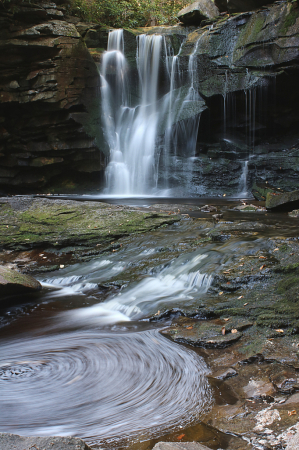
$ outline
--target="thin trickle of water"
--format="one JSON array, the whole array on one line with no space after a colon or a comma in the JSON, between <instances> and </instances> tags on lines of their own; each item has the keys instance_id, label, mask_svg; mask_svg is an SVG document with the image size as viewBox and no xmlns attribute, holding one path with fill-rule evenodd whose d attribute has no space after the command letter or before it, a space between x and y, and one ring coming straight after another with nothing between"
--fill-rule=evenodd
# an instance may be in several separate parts
<instances>
[{"instance_id":1,"label":"thin trickle of water","mask_svg":"<svg viewBox=\"0 0 299 450\"><path fill-rule=\"evenodd\" d=\"M243 162L242 172L241 174L239 182L238 192L238 196L242 196L246 197L248 194L248 160L244 161Z\"/></svg>"}]
</instances>

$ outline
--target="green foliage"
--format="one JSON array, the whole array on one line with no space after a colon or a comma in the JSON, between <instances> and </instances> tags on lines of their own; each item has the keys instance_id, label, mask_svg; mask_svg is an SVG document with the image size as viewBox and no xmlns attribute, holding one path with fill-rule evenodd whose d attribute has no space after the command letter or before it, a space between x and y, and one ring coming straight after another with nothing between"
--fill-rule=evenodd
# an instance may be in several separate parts
<instances>
[{"instance_id":1,"label":"green foliage","mask_svg":"<svg viewBox=\"0 0 299 450\"><path fill-rule=\"evenodd\" d=\"M101 23L103 25L109 26L117 28L123 27L132 28L136 27L169 24L173 24L177 22L177 12L191 2L188 0L166 0L162 1L154 0L100 0L70 0L70 13L77 15L86 21Z\"/></svg>"}]
</instances>

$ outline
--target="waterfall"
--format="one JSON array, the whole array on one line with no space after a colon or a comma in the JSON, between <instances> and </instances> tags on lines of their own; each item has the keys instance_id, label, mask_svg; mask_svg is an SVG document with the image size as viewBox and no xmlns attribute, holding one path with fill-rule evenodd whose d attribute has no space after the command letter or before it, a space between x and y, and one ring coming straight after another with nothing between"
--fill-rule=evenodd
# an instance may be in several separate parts
<instances>
[{"instance_id":1,"label":"waterfall","mask_svg":"<svg viewBox=\"0 0 299 450\"><path fill-rule=\"evenodd\" d=\"M168 188L168 178L169 158L170 154L176 155L177 148L183 144L187 155L194 156L200 113L204 102L194 88L195 56L195 49L189 60L189 79L186 86L182 85L182 76L177 55L173 54L173 50L168 44L164 36L158 35L137 35L137 48L136 59L139 83L140 99L137 105L131 106L130 89L128 65L124 53L124 45L123 30L113 30L109 34L107 51L103 55L101 70L102 113L104 130L104 134L110 150L110 158L106 170L107 194L122 196L158 194L158 181L163 188ZM163 86L166 86L166 92L160 99L158 94L161 75L163 78ZM163 175L164 181L158 180L158 174L159 164L163 165L164 171Z\"/></svg>"},{"instance_id":2,"label":"waterfall","mask_svg":"<svg viewBox=\"0 0 299 450\"><path fill-rule=\"evenodd\" d=\"M240 197L244 196L248 196L247 180L248 176L248 160L246 160L243 165L242 172L240 177L239 184L238 192L239 192L238 196Z\"/></svg>"}]
</instances>

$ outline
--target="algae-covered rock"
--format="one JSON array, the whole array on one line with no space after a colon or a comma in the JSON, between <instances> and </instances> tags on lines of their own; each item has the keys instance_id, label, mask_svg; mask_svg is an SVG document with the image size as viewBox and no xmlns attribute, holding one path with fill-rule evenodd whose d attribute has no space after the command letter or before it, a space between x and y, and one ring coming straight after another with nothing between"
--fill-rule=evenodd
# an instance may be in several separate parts
<instances>
[{"instance_id":1,"label":"algae-covered rock","mask_svg":"<svg viewBox=\"0 0 299 450\"><path fill-rule=\"evenodd\" d=\"M203 19L213 19L219 16L219 11L216 5L210 0L201 0L195 2L183 9L178 13L178 19L186 25L199 25Z\"/></svg>"},{"instance_id":2,"label":"algae-covered rock","mask_svg":"<svg viewBox=\"0 0 299 450\"><path fill-rule=\"evenodd\" d=\"M41 289L41 284L37 280L30 276L25 274L22 274L16 271L0 265L0 299L3 299L4 297L16 295L24 293L28 293L37 291Z\"/></svg>"}]
</instances>

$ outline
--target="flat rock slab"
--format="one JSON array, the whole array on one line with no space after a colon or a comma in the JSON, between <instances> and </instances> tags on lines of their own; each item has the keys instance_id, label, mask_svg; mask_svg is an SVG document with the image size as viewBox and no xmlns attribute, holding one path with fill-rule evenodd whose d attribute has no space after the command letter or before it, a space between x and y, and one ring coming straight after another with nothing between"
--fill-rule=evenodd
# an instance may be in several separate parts
<instances>
[{"instance_id":1,"label":"flat rock slab","mask_svg":"<svg viewBox=\"0 0 299 450\"><path fill-rule=\"evenodd\" d=\"M175 442L159 442L154 446L153 450L210 450L210 448L195 442L183 442L179 443Z\"/></svg>"},{"instance_id":2,"label":"flat rock slab","mask_svg":"<svg viewBox=\"0 0 299 450\"><path fill-rule=\"evenodd\" d=\"M28 275L23 274L15 270L12 270L4 266L0 266L0 300L4 297L16 295L24 293L28 293L37 291L41 289L41 284L37 280L32 277Z\"/></svg>"},{"instance_id":3,"label":"flat rock slab","mask_svg":"<svg viewBox=\"0 0 299 450\"><path fill-rule=\"evenodd\" d=\"M220 13L216 5L210 0L201 0L195 2L183 9L178 13L178 19L182 22L187 25L199 25L203 19L214 19L219 16Z\"/></svg>"},{"instance_id":4,"label":"flat rock slab","mask_svg":"<svg viewBox=\"0 0 299 450\"><path fill-rule=\"evenodd\" d=\"M82 440L78 438L70 437L25 437L8 433L0 433L0 449L3 450L71 450L91 450L89 446Z\"/></svg>"},{"instance_id":5,"label":"flat rock slab","mask_svg":"<svg viewBox=\"0 0 299 450\"><path fill-rule=\"evenodd\" d=\"M170 338L179 343L184 343L199 347L208 348L225 348L238 340L242 337L242 333L236 330L222 334L222 329L221 325L216 324L209 322L198 322L191 325L188 323L179 323L175 326L163 331L163 334L167 334Z\"/></svg>"}]
</instances>

